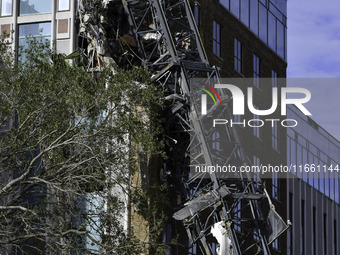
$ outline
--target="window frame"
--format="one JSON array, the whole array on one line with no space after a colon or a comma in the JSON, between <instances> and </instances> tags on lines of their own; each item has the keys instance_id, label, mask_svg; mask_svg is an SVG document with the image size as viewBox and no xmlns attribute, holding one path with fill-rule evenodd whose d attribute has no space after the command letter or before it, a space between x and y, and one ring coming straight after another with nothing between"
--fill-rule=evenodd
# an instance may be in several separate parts
<instances>
[{"instance_id":1,"label":"window frame","mask_svg":"<svg viewBox=\"0 0 340 255\"><path fill-rule=\"evenodd\" d=\"M262 127L256 126L257 127L253 127L253 135L259 139L263 140L262 139ZM261 119L260 115L253 114L253 119L256 120L261 120ZM256 105L254 105L255 110L256 109L258 109L260 108Z\"/></svg>"},{"instance_id":2,"label":"window frame","mask_svg":"<svg viewBox=\"0 0 340 255\"><path fill-rule=\"evenodd\" d=\"M327 248L328 235L327 230L328 232L327 221L328 221L327 217L327 213L325 211L323 214L323 239L322 237L323 246L322 251L323 249L323 254L327 254L328 248L327 250L328 246Z\"/></svg>"},{"instance_id":3,"label":"window frame","mask_svg":"<svg viewBox=\"0 0 340 255\"><path fill-rule=\"evenodd\" d=\"M237 218L241 219L242 215L241 209L242 211L242 205L240 200L239 199L235 207L235 214ZM241 233L242 231L241 225L241 221L240 220L236 220L235 224L236 223L239 225L234 224L234 229L239 232Z\"/></svg>"},{"instance_id":4,"label":"window frame","mask_svg":"<svg viewBox=\"0 0 340 255\"><path fill-rule=\"evenodd\" d=\"M230 0L219 0L219 3L228 10L230 10Z\"/></svg>"},{"instance_id":5,"label":"window frame","mask_svg":"<svg viewBox=\"0 0 340 255\"><path fill-rule=\"evenodd\" d=\"M257 155L253 155L253 166L260 166L261 162L260 156L259 158ZM260 181L260 177L258 172L254 172L254 182L258 182Z\"/></svg>"},{"instance_id":6,"label":"window frame","mask_svg":"<svg viewBox=\"0 0 340 255\"><path fill-rule=\"evenodd\" d=\"M52 46L52 22L50 21L45 21L41 22L35 22L18 24L17 27L18 34L17 41L17 46L18 48L24 46L20 44L20 40L23 39L28 40L31 38L39 39L40 38L47 38L49 39L50 47ZM24 26L33 25L35 24L49 24L50 26L50 33L47 35L43 35L40 31L40 34L38 35L34 35L30 34L28 35L20 36L20 26ZM16 60L20 61L19 59ZM41 30L40 28L39 30Z\"/></svg>"},{"instance_id":7,"label":"window frame","mask_svg":"<svg viewBox=\"0 0 340 255\"><path fill-rule=\"evenodd\" d=\"M219 131L214 131L212 135L212 149L216 154L220 154L221 150L221 145L220 140L221 142L221 137L219 136L221 136Z\"/></svg>"},{"instance_id":8,"label":"window frame","mask_svg":"<svg viewBox=\"0 0 340 255\"><path fill-rule=\"evenodd\" d=\"M305 254L306 250L305 242L306 232L306 226L305 222L306 216L306 204L304 199L301 199L300 212L300 232L301 230L300 237L300 247L302 254Z\"/></svg>"},{"instance_id":9,"label":"window frame","mask_svg":"<svg viewBox=\"0 0 340 255\"><path fill-rule=\"evenodd\" d=\"M199 4L196 3L194 6L193 11L194 20L195 20L197 28L199 29L200 27L200 16L201 12Z\"/></svg>"},{"instance_id":10,"label":"window frame","mask_svg":"<svg viewBox=\"0 0 340 255\"><path fill-rule=\"evenodd\" d=\"M234 70L241 74L242 74L243 69L242 66L242 58L243 50L242 43L236 38L234 38Z\"/></svg>"},{"instance_id":11,"label":"window frame","mask_svg":"<svg viewBox=\"0 0 340 255\"><path fill-rule=\"evenodd\" d=\"M58 0L58 12L70 11L70 9L71 1L69 0ZM63 1L68 1L68 9L60 9L60 2Z\"/></svg>"},{"instance_id":12,"label":"window frame","mask_svg":"<svg viewBox=\"0 0 340 255\"><path fill-rule=\"evenodd\" d=\"M13 16L13 0L9 0L11 1L11 7L10 14L6 15L3 15L3 4L5 1L6 0L1 0L0 13L0 17L9 17Z\"/></svg>"},{"instance_id":13,"label":"window frame","mask_svg":"<svg viewBox=\"0 0 340 255\"><path fill-rule=\"evenodd\" d=\"M219 23L217 21L213 20L213 52L216 56L221 57L221 27Z\"/></svg>"},{"instance_id":14,"label":"window frame","mask_svg":"<svg viewBox=\"0 0 340 255\"><path fill-rule=\"evenodd\" d=\"M272 177L272 198L278 201L280 200L279 185L278 173L274 171L273 170Z\"/></svg>"},{"instance_id":15,"label":"window frame","mask_svg":"<svg viewBox=\"0 0 340 255\"><path fill-rule=\"evenodd\" d=\"M257 56L254 52L253 57L253 85L258 88L260 88L259 77L260 79L260 60L259 56Z\"/></svg>"},{"instance_id":16,"label":"window frame","mask_svg":"<svg viewBox=\"0 0 340 255\"><path fill-rule=\"evenodd\" d=\"M278 251L280 250L279 243L279 238L276 238L272 243L272 248ZM278 219L275 218L274 220L273 229L274 227L274 232L277 233L277 229Z\"/></svg>"},{"instance_id":17,"label":"window frame","mask_svg":"<svg viewBox=\"0 0 340 255\"><path fill-rule=\"evenodd\" d=\"M36 15L47 14L51 14L53 10L53 1L50 0L50 10L46 12L30 13L21 13L21 5L24 0L18 0L18 16L23 16ZM28 1L30 0L27 0L27 5L28 3ZM47 1L48 3L48 0Z\"/></svg>"},{"instance_id":18,"label":"window frame","mask_svg":"<svg viewBox=\"0 0 340 255\"><path fill-rule=\"evenodd\" d=\"M272 84L273 89L275 86L277 89L278 85L278 76L277 72L276 72L273 70L271 70Z\"/></svg>"},{"instance_id":19,"label":"window frame","mask_svg":"<svg viewBox=\"0 0 340 255\"><path fill-rule=\"evenodd\" d=\"M280 151L279 140L279 127L277 121L275 121L273 122L272 131L272 148L276 150L278 152Z\"/></svg>"}]
</instances>

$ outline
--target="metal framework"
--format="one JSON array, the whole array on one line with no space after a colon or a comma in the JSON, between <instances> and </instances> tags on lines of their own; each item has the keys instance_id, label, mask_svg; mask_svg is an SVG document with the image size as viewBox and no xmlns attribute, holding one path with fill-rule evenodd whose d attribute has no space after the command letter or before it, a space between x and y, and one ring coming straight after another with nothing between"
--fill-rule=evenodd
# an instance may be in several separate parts
<instances>
[{"instance_id":1,"label":"metal framework","mask_svg":"<svg viewBox=\"0 0 340 255\"><path fill-rule=\"evenodd\" d=\"M196 165L215 165L219 163L239 167L251 164L248 159L235 129L226 126L218 131L218 135L204 124L210 113L205 117L200 116L200 109L198 103L200 93L194 93L191 87L195 86L195 82L190 82L193 78L198 79L197 84L205 84L218 83L219 77L218 69L209 65L202 43L188 0L117 0L112 2L117 6L121 5L124 9L129 28L125 32L119 31L118 24L115 33L118 42L121 37L134 37L134 42L125 40L126 50L124 55L135 57L135 63L139 63L147 67L152 72L154 81L160 84L166 95L167 110L165 114L167 119L164 136L167 144L169 159L165 165L166 178L173 186L172 200L177 208L173 215L176 220L183 222L189 241L186 248L188 254L266 254L270 254L268 246L287 226L276 212L259 178L255 178L249 174L236 173L231 175L218 175L214 173L201 173L193 174L188 170ZM225 107L219 114L219 118L228 119L232 118L229 112L231 105L230 98L223 90L219 90ZM98 44L102 43L103 39L100 35L100 25L90 26ZM216 149L214 145L214 139L226 145ZM215 250L218 240L219 249ZM280 226L274 228L274 224Z\"/></svg>"}]
</instances>

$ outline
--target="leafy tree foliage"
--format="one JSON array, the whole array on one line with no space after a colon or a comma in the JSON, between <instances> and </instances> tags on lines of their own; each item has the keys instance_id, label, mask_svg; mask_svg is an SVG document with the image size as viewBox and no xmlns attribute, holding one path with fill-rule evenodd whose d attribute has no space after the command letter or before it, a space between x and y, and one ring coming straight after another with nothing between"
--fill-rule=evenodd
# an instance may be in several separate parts
<instances>
[{"instance_id":1,"label":"leafy tree foliage","mask_svg":"<svg viewBox=\"0 0 340 255\"><path fill-rule=\"evenodd\" d=\"M160 95L150 81L149 74L141 68L132 68L114 73L112 65L108 65L99 72L89 73L79 64L69 64L77 60L69 60L80 54L75 53L68 57L54 52L32 40L29 47L23 51L25 61L16 64L13 57L4 44L0 45L1 56L0 83L0 250L9 254L46 254L50 252L57 254L134 254L147 253L150 247L163 247L156 242L159 238L150 238L144 242L135 238L132 231L127 231L128 209L134 210L130 205L130 197L146 196L143 207L143 213L145 228L162 228L162 219L155 212L157 205L149 203L148 192L139 192L142 188L133 182L135 174L142 162L147 165L151 156L161 156L161 144L157 139L160 129L158 112L162 106ZM162 249L156 249L159 254Z\"/></svg>"}]
</instances>

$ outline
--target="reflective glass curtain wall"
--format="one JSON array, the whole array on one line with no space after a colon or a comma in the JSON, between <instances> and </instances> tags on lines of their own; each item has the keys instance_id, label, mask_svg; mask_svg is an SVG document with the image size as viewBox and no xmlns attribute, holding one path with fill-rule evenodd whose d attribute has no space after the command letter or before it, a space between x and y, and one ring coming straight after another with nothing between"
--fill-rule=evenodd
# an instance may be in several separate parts
<instances>
[{"instance_id":1,"label":"reflective glass curtain wall","mask_svg":"<svg viewBox=\"0 0 340 255\"><path fill-rule=\"evenodd\" d=\"M20 6L19 15L42 14L45 13L51 13L52 11L52 1L50 0L20 0Z\"/></svg>"},{"instance_id":2,"label":"reflective glass curtain wall","mask_svg":"<svg viewBox=\"0 0 340 255\"><path fill-rule=\"evenodd\" d=\"M286 53L287 45L286 41L287 36L286 17L286 10L287 0L277 0L273 2L269 0L220 0L220 4L224 6L228 10L263 41L285 61L287 58L287 51Z\"/></svg>"},{"instance_id":3,"label":"reflective glass curtain wall","mask_svg":"<svg viewBox=\"0 0 340 255\"><path fill-rule=\"evenodd\" d=\"M339 194L340 196L339 184L340 172L335 169L340 163L334 159L329 157L326 153L319 148L317 144L314 144L307 140L303 135L296 132L292 129L288 129L287 136L287 162L289 166L291 164L297 167L296 175L305 182L309 184L331 199L340 204ZM299 167L309 166L310 170L309 172L304 171L301 174Z\"/></svg>"}]
</instances>

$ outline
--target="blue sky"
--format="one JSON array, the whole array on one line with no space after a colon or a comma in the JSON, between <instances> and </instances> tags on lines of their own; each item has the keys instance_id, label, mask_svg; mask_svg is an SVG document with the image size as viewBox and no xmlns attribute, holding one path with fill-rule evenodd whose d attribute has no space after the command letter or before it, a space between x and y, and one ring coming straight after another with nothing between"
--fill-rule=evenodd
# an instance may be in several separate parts
<instances>
[{"instance_id":1,"label":"blue sky","mask_svg":"<svg viewBox=\"0 0 340 255\"><path fill-rule=\"evenodd\" d=\"M311 78L309 77L324 78L340 78L340 0L288 0L288 68L287 73L288 77Z\"/></svg>"},{"instance_id":2,"label":"blue sky","mask_svg":"<svg viewBox=\"0 0 340 255\"><path fill-rule=\"evenodd\" d=\"M287 78L339 78L339 79L319 80L315 81L315 85L309 85L307 88L311 91L312 97L310 105L313 119L335 137L340 141L340 1L338 0L288 0L288 63Z\"/></svg>"}]
</instances>

